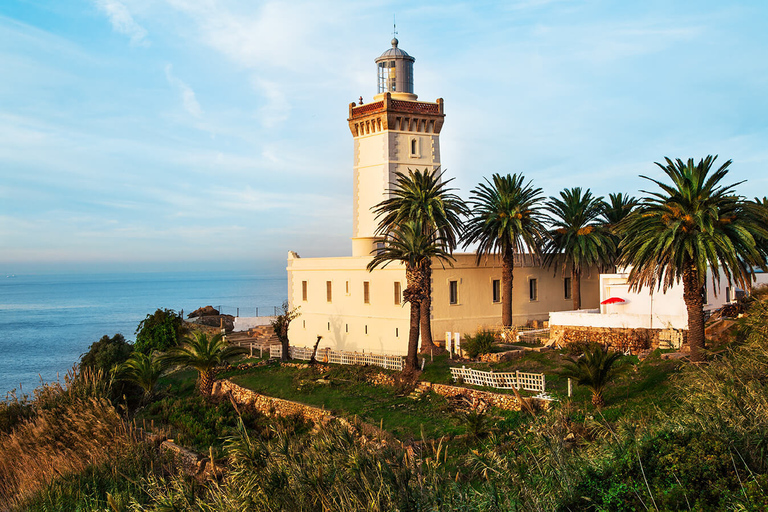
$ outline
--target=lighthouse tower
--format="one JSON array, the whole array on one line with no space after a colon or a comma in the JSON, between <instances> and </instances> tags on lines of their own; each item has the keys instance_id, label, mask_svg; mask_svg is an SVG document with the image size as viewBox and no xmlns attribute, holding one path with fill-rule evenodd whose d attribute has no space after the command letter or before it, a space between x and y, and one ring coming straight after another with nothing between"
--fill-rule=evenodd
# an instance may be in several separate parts
<instances>
[{"instance_id":1,"label":"lighthouse tower","mask_svg":"<svg viewBox=\"0 0 768 512\"><path fill-rule=\"evenodd\" d=\"M440 165L439 135L445 118L442 98L433 102L419 102L414 91L413 70L414 58L398 47L398 39L391 40L392 47L375 60L378 73L378 94L374 96L373 101L365 104L350 103L348 123L354 139L353 232L352 242L353 256L369 256L376 248L380 238L375 235L378 224L372 208L389 197L388 191L395 179L395 173L411 170L437 169Z\"/></svg>"}]
</instances>

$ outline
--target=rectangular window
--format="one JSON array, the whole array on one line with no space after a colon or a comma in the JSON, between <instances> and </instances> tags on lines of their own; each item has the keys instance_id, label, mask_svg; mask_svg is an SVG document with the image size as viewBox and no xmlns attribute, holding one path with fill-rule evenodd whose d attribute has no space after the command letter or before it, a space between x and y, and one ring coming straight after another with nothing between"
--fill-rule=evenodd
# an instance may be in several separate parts
<instances>
[{"instance_id":1,"label":"rectangular window","mask_svg":"<svg viewBox=\"0 0 768 512\"><path fill-rule=\"evenodd\" d=\"M450 304L458 304L458 281L449 281L449 300Z\"/></svg>"},{"instance_id":2,"label":"rectangular window","mask_svg":"<svg viewBox=\"0 0 768 512\"><path fill-rule=\"evenodd\" d=\"M308 299L308 288L307 281L302 281L302 299L303 301L307 301Z\"/></svg>"},{"instance_id":3,"label":"rectangular window","mask_svg":"<svg viewBox=\"0 0 768 512\"><path fill-rule=\"evenodd\" d=\"M529 280L529 299L532 301L537 301L538 299L538 292L537 279L533 278L532 278L530 279Z\"/></svg>"},{"instance_id":4,"label":"rectangular window","mask_svg":"<svg viewBox=\"0 0 768 512\"><path fill-rule=\"evenodd\" d=\"M370 304L370 283L366 281L363 284L363 295L364 303L366 304Z\"/></svg>"},{"instance_id":5,"label":"rectangular window","mask_svg":"<svg viewBox=\"0 0 768 512\"><path fill-rule=\"evenodd\" d=\"M396 327L395 332L396 337L399 337L399 328L397 328Z\"/></svg>"},{"instance_id":6,"label":"rectangular window","mask_svg":"<svg viewBox=\"0 0 768 512\"><path fill-rule=\"evenodd\" d=\"M347 296L350 295L350 286L349 281L346 281L345 284L345 292Z\"/></svg>"},{"instance_id":7,"label":"rectangular window","mask_svg":"<svg viewBox=\"0 0 768 512\"><path fill-rule=\"evenodd\" d=\"M328 281L326 282L327 292L327 302L332 302L332 281Z\"/></svg>"},{"instance_id":8,"label":"rectangular window","mask_svg":"<svg viewBox=\"0 0 768 512\"><path fill-rule=\"evenodd\" d=\"M402 298L401 300L402 295L401 290L401 283L399 282L394 282L394 304L396 305L400 305Z\"/></svg>"},{"instance_id":9,"label":"rectangular window","mask_svg":"<svg viewBox=\"0 0 768 512\"><path fill-rule=\"evenodd\" d=\"M365 325L365 333L367 336L368 332L368 327L369 326Z\"/></svg>"},{"instance_id":10,"label":"rectangular window","mask_svg":"<svg viewBox=\"0 0 768 512\"><path fill-rule=\"evenodd\" d=\"M492 299L493 303L497 303L501 302L501 295L500 280L493 280L492 283Z\"/></svg>"},{"instance_id":11,"label":"rectangular window","mask_svg":"<svg viewBox=\"0 0 768 512\"><path fill-rule=\"evenodd\" d=\"M564 281L564 299L571 299L572 297L572 279L569 277L565 277L563 283Z\"/></svg>"}]
</instances>

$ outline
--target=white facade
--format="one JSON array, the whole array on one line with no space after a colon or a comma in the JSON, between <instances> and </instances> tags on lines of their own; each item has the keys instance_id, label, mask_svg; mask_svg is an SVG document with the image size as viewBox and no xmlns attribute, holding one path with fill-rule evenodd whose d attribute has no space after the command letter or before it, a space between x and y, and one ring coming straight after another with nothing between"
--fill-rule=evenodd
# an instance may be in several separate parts
<instances>
[{"instance_id":1,"label":"white facade","mask_svg":"<svg viewBox=\"0 0 768 512\"><path fill-rule=\"evenodd\" d=\"M646 287L639 291L631 291L628 282L628 273L600 274L600 303L612 297L623 299L623 303L600 305L599 309L554 312L550 312L550 326L599 327L606 328L687 329L688 325L687 309L683 297L683 284L679 283L669 288L666 292ZM735 296L724 277L717 284L713 281L711 271L708 271L707 279L705 311L718 309L728 302Z\"/></svg>"}]
</instances>

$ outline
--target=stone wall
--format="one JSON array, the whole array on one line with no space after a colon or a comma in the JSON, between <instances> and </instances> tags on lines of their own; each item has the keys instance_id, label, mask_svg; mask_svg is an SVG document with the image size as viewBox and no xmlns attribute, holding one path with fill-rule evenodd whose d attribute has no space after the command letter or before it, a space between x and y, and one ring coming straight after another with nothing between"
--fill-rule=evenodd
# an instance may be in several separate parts
<instances>
[{"instance_id":1,"label":"stone wall","mask_svg":"<svg viewBox=\"0 0 768 512\"><path fill-rule=\"evenodd\" d=\"M506 410L512 410L517 411L521 410L521 405L518 399L513 395L495 393L442 384L438 384L422 381L417 384L417 391L426 392L431 391L446 397L455 397L462 396L472 401L484 402L491 406Z\"/></svg>"},{"instance_id":2,"label":"stone wall","mask_svg":"<svg viewBox=\"0 0 768 512\"><path fill-rule=\"evenodd\" d=\"M659 335L663 329L590 327L555 325L551 326L550 337L551 342L564 346L572 343L579 344L594 342L625 352L629 350L635 353L645 350L653 350L659 347Z\"/></svg>"},{"instance_id":3,"label":"stone wall","mask_svg":"<svg viewBox=\"0 0 768 512\"><path fill-rule=\"evenodd\" d=\"M213 395L224 397L229 393L236 403L250 405L260 412L267 415L289 416L298 415L317 424L325 424L333 418L332 414L327 410L295 402L263 395L239 386L228 380L219 380L214 385Z\"/></svg>"}]
</instances>

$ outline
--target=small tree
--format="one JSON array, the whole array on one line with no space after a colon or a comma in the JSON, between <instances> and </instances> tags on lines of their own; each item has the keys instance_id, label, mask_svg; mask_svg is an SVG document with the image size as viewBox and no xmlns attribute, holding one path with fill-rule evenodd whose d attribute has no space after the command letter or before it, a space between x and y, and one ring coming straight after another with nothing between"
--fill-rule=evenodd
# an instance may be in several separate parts
<instances>
[{"instance_id":1,"label":"small tree","mask_svg":"<svg viewBox=\"0 0 768 512\"><path fill-rule=\"evenodd\" d=\"M282 361L286 361L290 360L288 332L289 326L292 321L300 315L299 311L300 307L290 309L288 301L284 301L281 310L281 314L277 315L271 323L273 329L281 344L282 349L281 358Z\"/></svg>"},{"instance_id":2,"label":"small tree","mask_svg":"<svg viewBox=\"0 0 768 512\"><path fill-rule=\"evenodd\" d=\"M591 344L585 350L583 356L575 361L566 361L566 367L561 373L564 377L576 379L577 384L587 386L592 391L592 404L599 408L605 406L605 400L603 394L606 387L623 368L615 364L623 357L622 353L604 349L599 344Z\"/></svg>"},{"instance_id":3,"label":"small tree","mask_svg":"<svg viewBox=\"0 0 768 512\"><path fill-rule=\"evenodd\" d=\"M140 322L136 330L136 340L134 348L137 351L145 354L149 354L156 350L163 352L177 345L181 336L183 324L181 317L173 310L169 309L157 309L153 314L149 314L145 319Z\"/></svg>"},{"instance_id":4,"label":"small tree","mask_svg":"<svg viewBox=\"0 0 768 512\"><path fill-rule=\"evenodd\" d=\"M80 364L80 368L89 368L107 373L117 366L125 362L130 356L133 351L133 345L127 342L122 334L117 333L111 338L107 335L102 336L100 340L90 345L88 352L81 355Z\"/></svg>"},{"instance_id":5,"label":"small tree","mask_svg":"<svg viewBox=\"0 0 768 512\"><path fill-rule=\"evenodd\" d=\"M172 348L162 359L163 364L191 367L197 370L199 374L198 385L201 394L208 397L212 394L213 386L215 380L217 367L231 361L237 357L248 353L247 348L229 345L223 338L221 334L217 334L209 338L207 334L200 332L196 332L194 337L186 337L182 346Z\"/></svg>"},{"instance_id":6,"label":"small tree","mask_svg":"<svg viewBox=\"0 0 768 512\"><path fill-rule=\"evenodd\" d=\"M119 379L131 382L141 387L144 393L144 400L148 400L153 395L156 384L164 370L163 360L155 354L148 355L138 352L134 352L128 360L118 367L117 375Z\"/></svg>"}]
</instances>

